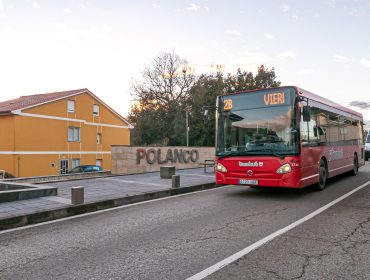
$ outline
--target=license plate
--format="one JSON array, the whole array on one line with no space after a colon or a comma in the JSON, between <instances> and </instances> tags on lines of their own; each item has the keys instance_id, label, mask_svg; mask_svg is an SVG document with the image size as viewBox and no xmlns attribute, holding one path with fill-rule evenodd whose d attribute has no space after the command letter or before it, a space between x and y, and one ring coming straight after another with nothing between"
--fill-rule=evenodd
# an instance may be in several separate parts
<instances>
[{"instance_id":1,"label":"license plate","mask_svg":"<svg viewBox=\"0 0 370 280\"><path fill-rule=\"evenodd\" d=\"M239 179L238 183L244 185L258 185L258 180L253 180Z\"/></svg>"}]
</instances>

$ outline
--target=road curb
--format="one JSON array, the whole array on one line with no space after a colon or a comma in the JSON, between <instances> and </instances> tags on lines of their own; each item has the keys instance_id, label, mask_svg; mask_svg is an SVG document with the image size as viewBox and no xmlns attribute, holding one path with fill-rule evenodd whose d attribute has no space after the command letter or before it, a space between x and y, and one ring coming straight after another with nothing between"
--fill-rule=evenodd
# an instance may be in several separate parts
<instances>
[{"instance_id":1,"label":"road curb","mask_svg":"<svg viewBox=\"0 0 370 280\"><path fill-rule=\"evenodd\" d=\"M130 204L161 198L183 194L198 191L210 189L217 187L215 183L206 183L204 184L179 188L169 189L131 196L117 198L79 205L73 205L45 211L41 211L2 219L0 219L0 231L13 228L34 224L50 221L77 215L83 214Z\"/></svg>"}]
</instances>

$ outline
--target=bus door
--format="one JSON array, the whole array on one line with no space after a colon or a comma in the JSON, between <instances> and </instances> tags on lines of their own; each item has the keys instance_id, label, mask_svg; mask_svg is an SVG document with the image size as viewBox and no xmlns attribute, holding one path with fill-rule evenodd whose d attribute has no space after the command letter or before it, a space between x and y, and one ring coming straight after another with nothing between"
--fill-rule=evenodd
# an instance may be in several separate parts
<instances>
[{"instance_id":1,"label":"bus door","mask_svg":"<svg viewBox=\"0 0 370 280\"><path fill-rule=\"evenodd\" d=\"M301 136L301 169L302 183L306 185L316 182L318 177L316 176L318 173L319 162L321 153L321 149L319 146L318 138L317 117L314 111L310 105L307 101L302 101L301 112L300 128Z\"/></svg>"}]
</instances>

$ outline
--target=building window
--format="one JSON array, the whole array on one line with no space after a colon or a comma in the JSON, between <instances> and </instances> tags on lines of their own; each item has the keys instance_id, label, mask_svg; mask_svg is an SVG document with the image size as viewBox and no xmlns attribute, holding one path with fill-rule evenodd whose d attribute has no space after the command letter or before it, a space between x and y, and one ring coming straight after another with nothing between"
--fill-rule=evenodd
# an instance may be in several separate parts
<instances>
[{"instance_id":1,"label":"building window","mask_svg":"<svg viewBox=\"0 0 370 280\"><path fill-rule=\"evenodd\" d=\"M96 162L97 167L98 166L102 166L102 161L104 160L100 159L97 159Z\"/></svg>"},{"instance_id":2,"label":"building window","mask_svg":"<svg viewBox=\"0 0 370 280\"><path fill-rule=\"evenodd\" d=\"M72 168L71 166L72 169L80 165L80 159L72 159Z\"/></svg>"},{"instance_id":3,"label":"building window","mask_svg":"<svg viewBox=\"0 0 370 280\"><path fill-rule=\"evenodd\" d=\"M101 144L102 136L100 133L97 133L97 144Z\"/></svg>"},{"instance_id":4,"label":"building window","mask_svg":"<svg viewBox=\"0 0 370 280\"><path fill-rule=\"evenodd\" d=\"M99 105L93 105L93 115L95 116L99 116L100 112L100 110Z\"/></svg>"},{"instance_id":5,"label":"building window","mask_svg":"<svg viewBox=\"0 0 370 280\"><path fill-rule=\"evenodd\" d=\"M68 127L68 141L71 142L80 142L80 128L78 127Z\"/></svg>"},{"instance_id":6,"label":"building window","mask_svg":"<svg viewBox=\"0 0 370 280\"><path fill-rule=\"evenodd\" d=\"M75 112L75 101L71 100L68 100L68 112Z\"/></svg>"}]
</instances>

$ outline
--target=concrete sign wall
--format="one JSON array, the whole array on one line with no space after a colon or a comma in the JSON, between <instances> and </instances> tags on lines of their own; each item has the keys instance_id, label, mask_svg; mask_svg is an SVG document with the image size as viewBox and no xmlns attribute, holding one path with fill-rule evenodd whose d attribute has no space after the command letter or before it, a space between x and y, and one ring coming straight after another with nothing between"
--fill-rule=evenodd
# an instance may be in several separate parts
<instances>
[{"instance_id":1,"label":"concrete sign wall","mask_svg":"<svg viewBox=\"0 0 370 280\"><path fill-rule=\"evenodd\" d=\"M111 156L112 160L112 174L130 174L147 172L160 171L160 166L169 165L174 166L178 169L183 169L200 167L199 163L204 163L204 160L214 159L215 149L212 147L187 147L183 146L169 147L143 147L121 146L112 146L112 152Z\"/></svg>"}]
</instances>

